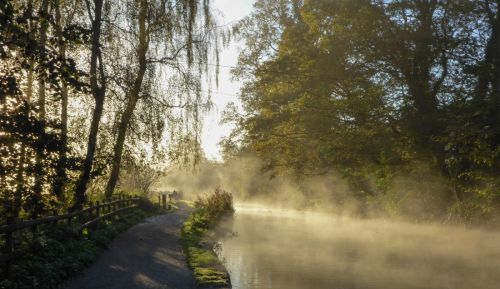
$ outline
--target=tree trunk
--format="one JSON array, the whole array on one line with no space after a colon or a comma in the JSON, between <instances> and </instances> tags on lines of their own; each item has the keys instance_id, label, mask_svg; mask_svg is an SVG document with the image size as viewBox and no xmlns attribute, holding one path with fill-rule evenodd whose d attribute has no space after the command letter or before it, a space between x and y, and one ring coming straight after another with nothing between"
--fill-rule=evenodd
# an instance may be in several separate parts
<instances>
[{"instance_id":1,"label":"tree trunk","mask_svg":"<svg viewBox=\"0 0 500 289\"><path fill-rule=\"evenodd\" d=\"M67 85L63 79L61 82L61 131L61 146L59 152L59 157L56 169L56 174L57 174L54 185L54 193L60 203L64 203L64 196L65 186L67 179L66 173L67 153L68 114L68 92ZM63 40L62 33L62 24L59 0L54 1L56 16L55 18L56 22L57 37L59 44L59 56L64 60L66 56L66 45Z\"/></svg>"},{"instance_id":2,"label":"tree trunk","mask_svg":"<svg viewBox=\"0 0 500 289\"><path fill-rule=\"evenodd\" d=\"M34 70L33 68L34 64L34 60L31 58L29 61L29 68L27 76L27 83L26 102L30 104L32 99L33 91L33 82Z\"/></svg>"},{"instance_id":3,"label":"tree trunk","mask_svg":"<svg viewBox=\"0 0 500 289\"><path fill-rule=\"evenodd\" d=\"M484 59L480 65L479 70L478 81L475 89L474 100L474 105L479 109L483 108L488 105L487 101L490 85L492 85L494 81L494 70L499 71L500 70L498 62L500 58L500 51L499 53L500 45L500 29L499 10L497 8L496 19L491 19L491 34L486 46ZM500 1L497 0L498 5L500 5Z\"/></svg>"},{"instance_id":4,"label":"tree trunk","mask_svg":"<svg viewBox=\"0 0 500 289\"><path fill-rule=\"evenodd\" d=\"M42 200L43 180L42 176L44 170L42 162L44 153L44 148L42 146L36 150L35 165L35 182L33 190L33 200L34 207L31 213L31 218L36 218L42 212L43 208ZM44 59L46 52L45 46L47 41L48 17L48 10L49 0L43 0L41 4L40 11L39 43L41 51L40 55ZM39 114L38 116L40 121L45 122L46 116L45 108L46 98L46 82L44 73L41 73L38 80L38 98ZM38 140L43 143L44 139Z\"/></svg>"},{"instance_id":5,"label":"tree trunk","mask_svg":"<svg viewBox=\"0 0 500 289\"><path fill-rule=\"evenodd\" d=\"M415 50L407 52L412 56L407 60L403 60L401 63L406 66L406 61L411 61L411 65L405 71L405 67L400 68L404 73L414 107L414 112L411 118L410 128L414 135L415 139L420 147L426 149L432 144L431 137L437 130L438 105L437 94L439 90L438 81L432 79L432 67L434 60L432 48L434 42L432 18L435 7L430 3L423 1L416 6L419 23L413 36Z\"/></svg>"},{"instance_id":6,"label":"tree trunk","mask_svg":"<svg viewBox=\"0 0 500 289\"><path fill-rule=\"evenodd\" d=\"M12 220L19 218L19 214L21 210L22 201L26 194L25 170L26 160L26 135L24 132L23 135L20 146L20 158L17 172L16 177L16 182L17 184L15 192L14 200L11 208L12 212ZM30 107L33 96L34 68L35 63L33 57L30 57L28 61L29 65L27 76L26 94L26 98L25 100L27 105L22 113L26 114L29 118L30 114ZM28 13L31 15L33 11L32 3L28 3ZM29 21L29 28L34 29L32 21Z\"/></svg>"},{"instance_id":7,"label":"tree trunk","mask_svg":"<svg viewBox=\"0 0 500 289\"><path fill-rule=\"evenodd\" d=\"M16 184L17 182L13 204L11 208L12 212L12 219L18 219L21 208L23 198L26 193L25 171L26 157L27 154L26 149L26 133L23 133L23 137L21 138L20 151L19 149L20 155L19 162L16 175ZM34 62L30 59L30 66L28 72L26 94L26 106L23 112L29 116L30 111L29 107L33 92L33 66Z\"/></svg>"},{"instance_id":8,"label":"tree trunk","mask_svg":"<svg viewBox=\"0 0 500 289\"><path fill-rule=\"evenodd\" d=\"M100 59L100 38L102 22L102 10L104 0L94 0L94 18L92 21L92 41L90 65L90 85L95 101L95 107L93 113L89 135L86 155L81 174L75 190L75 202L73 209L81 209L86 200L86 191L88 183L90 179L97 142L97 137L99 125L103 110L105 97L106 83L104 78L103 65L102 61ZM100 80L101 84L99 86L98 73L100 74ZM93 15L89 15L90 19ZM99 63L99 70L98 67L98 61Z\"/></svg>"},{"instance_id":9,"label":"tree trunk","mask_svg":"<svg viewBox=\"0 0 500 289\"><path fill-rule=\"evenodd\" d=\"M495 146L500 144L500 117L498 113L500 106L500 7L500 0L497 0L497 8L496 12L491 11L490 17L491 34L486 45L484 60L480 63L478 77L478 81L476 85L473 101L473 107L476 112L480 112L483 119L484 124L492 128L492 136L491 143Z\"/></svg>"},{"instance_id":10,"label":"tree trunk","mask_svg":"<svg viewBox=\"0 0 500 289\"><path fill-rule=\"evenodd\" d=\"M146 70L146 55L148 50L149 42L146 29L147 1L145 0L140 0L139 27L139 46L137 50L139 69L132 88L128 96L128 103L120 121L118 135L114 148L114 152L111 175L110 175L105 192L105 197L109 199L112 195L119 177L120 168L124 144L129 123L135 109L137 102L139 99L143 80Z\"/></svg>"},{"instance_id":11,"label":"tree trunk","mask_svg":"<svg viewBox=\"0 0 500 289\"><path fill-rule=\"evenodd\" d=\"M39 38L40 36L39 42L41 53L40 53L42 57L45 57L46 51L45 47L47 39L48 20L48 10L49 0L43 0L41 5L40 12L40 17ZM39 116L40 120L44 121L46 114L45 110L46 96L46 84L45 75L42 74L39 78L38 83L39 84L38 89L38 96Z\"/></svg>"},{"instance_id":12,"label":"tree trunk","mask_svg":"<svg viewBox=\"0 0 500 289\"><path fill-rule=\"evenodd\" d=\"M498 146L500 143L500 116L499 112L500 108L500 0L497 0L497 7L496 16L492 24L492 31L491 42L492 54L490 66L491 68L491 93L489 107L489 117L491 120L491 126L493 130L492 143L494 146Z\"/></svg>"},{"instance_id":13,"label":"tree trunk","mask_svg":"<svg viewBox=\"0 0 500 289\"><path fill-rule=\"evenodd\" d=\"M115 187L119 177L120 168L124 144L126 136L127 129L134 111L137 101L136 97L135 99L129 98L126 109L122 115L119 126L117 139L114 148L114 153L112 161L112 168L110 176L106 187L105 194L106 199L111 199Z\"/></svg>"}]
</instances>

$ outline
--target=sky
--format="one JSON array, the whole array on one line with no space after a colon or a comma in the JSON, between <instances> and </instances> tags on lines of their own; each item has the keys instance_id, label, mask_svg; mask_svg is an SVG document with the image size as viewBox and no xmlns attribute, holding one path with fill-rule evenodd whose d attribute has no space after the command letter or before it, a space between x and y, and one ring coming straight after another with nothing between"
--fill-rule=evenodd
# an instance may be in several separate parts
<instances>
[{"instance_id":1,"label":"sky","mask_svg":"<svg viewBox=\"0 0 500 289\"><path fill-rule=\"evenodd\" d=\"M213 86L212 100L214 105L212 110L206 115L203 122L203 126L201 142L207 158L213 160L222 160L218 143L231 132L232 128L228 123L224 125L220 124L221 115L226 105L230 102L239 103L238 97L237 97L241 83L231 81L231 76L229 67L236 65L238 53L243 44L235 42L221 52L220 59L220 65L225 67L220 67L219 80L219 87ZM243 18L251 13L253 6L254 0L212 0L214 8L221 13L219 20L220 25L231 24Z\"/></svg>"}]
</instances>

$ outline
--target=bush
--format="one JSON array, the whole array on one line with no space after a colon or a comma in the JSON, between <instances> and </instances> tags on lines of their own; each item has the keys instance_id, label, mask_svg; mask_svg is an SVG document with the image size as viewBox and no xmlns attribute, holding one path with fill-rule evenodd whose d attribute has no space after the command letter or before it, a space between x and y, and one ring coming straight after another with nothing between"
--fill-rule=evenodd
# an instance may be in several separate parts
<instances>
[{"instance_id":1,"label":"bush","mask_svg":"<svg viewBox=\"0 0 500 289\"><path fill-rule=\"evenodd\" d=\"M230 215L234 213L233 200L232 194L222 189L217 188L213 194L203 197L199 197L195 204L195 208L200 211L207 217L209 221L214 223L218 221L226 215Z\"/></svg>"}]
</instances>

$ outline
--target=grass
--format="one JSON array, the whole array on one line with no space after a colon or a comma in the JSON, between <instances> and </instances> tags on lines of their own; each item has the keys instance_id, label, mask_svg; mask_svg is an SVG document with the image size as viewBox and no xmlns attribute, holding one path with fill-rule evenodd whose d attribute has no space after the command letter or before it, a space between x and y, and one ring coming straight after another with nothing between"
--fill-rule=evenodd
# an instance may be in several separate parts
<instances>
[{"instance_id":1,"label":"grass","mask_svg":"<svg viewBox=\"0 0 500 289\"><path fill-rule=\"evenodd\" d=\"M44 240L43 248L35 253L26 256L11 265L11 275L9 279L0 279L0 289L47 289L56 288L63 281L73 276L78 272L86 268L93 263L98 256L102 253L117 235L147 217L157 213L147 204L141 204L140 208L132 210L118 220L110 219L100 223L98 227L93 231L84 231L82 235L59 242L51 239Z\"/></svg>"},{"instance_id":2,"label":"grass","mask_svg":"<svg viewBox=\"0 0 500 289\"><path fill-rule=\"evenodd\" d=\"M194 208L195 206L195 202L187 200L181 200L179 201L178 202L178 203L182 203L191 208Z\"/></svg>"},{"instance_id":3,"label":"grass","mask_svg":"<svg viewBox=\"0 0 500 289\"><path fill-rule=\"evenodd\" d=\"M230 215L234 212L231 194L217 188L214 194L210 195L195 202L195 212L193 212L184 224L182 230L181 239L187 259L187 263L192 270L197 281L201 287L217 287L228 286L230 283L230 277L213 250L214 239L210 237L208 233L210 229L226 216Z\"/></svg>"}]
</instances>

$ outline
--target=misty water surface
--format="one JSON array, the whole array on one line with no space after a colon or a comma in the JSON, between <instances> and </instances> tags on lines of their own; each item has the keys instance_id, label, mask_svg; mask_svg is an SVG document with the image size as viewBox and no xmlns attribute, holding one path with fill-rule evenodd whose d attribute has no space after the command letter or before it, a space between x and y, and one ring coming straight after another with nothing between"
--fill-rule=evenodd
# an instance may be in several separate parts
<instances>
[{"instance_id":1,"label":"misty water surface","mask_svg":"<svg viewBox=\"0 0 500 289\"><path fill-rule=\"evenodd\" d=\"M373 288L378 289L444 288L457 289L500 289L500 233L425 225L418 225L378 220L359 220L325 214L275 209L247 205L238 207L233 221L227 224L238 236L222 240L220 255L229 271L234 289L335 289Z\"/></svg>"}]
</instances>

